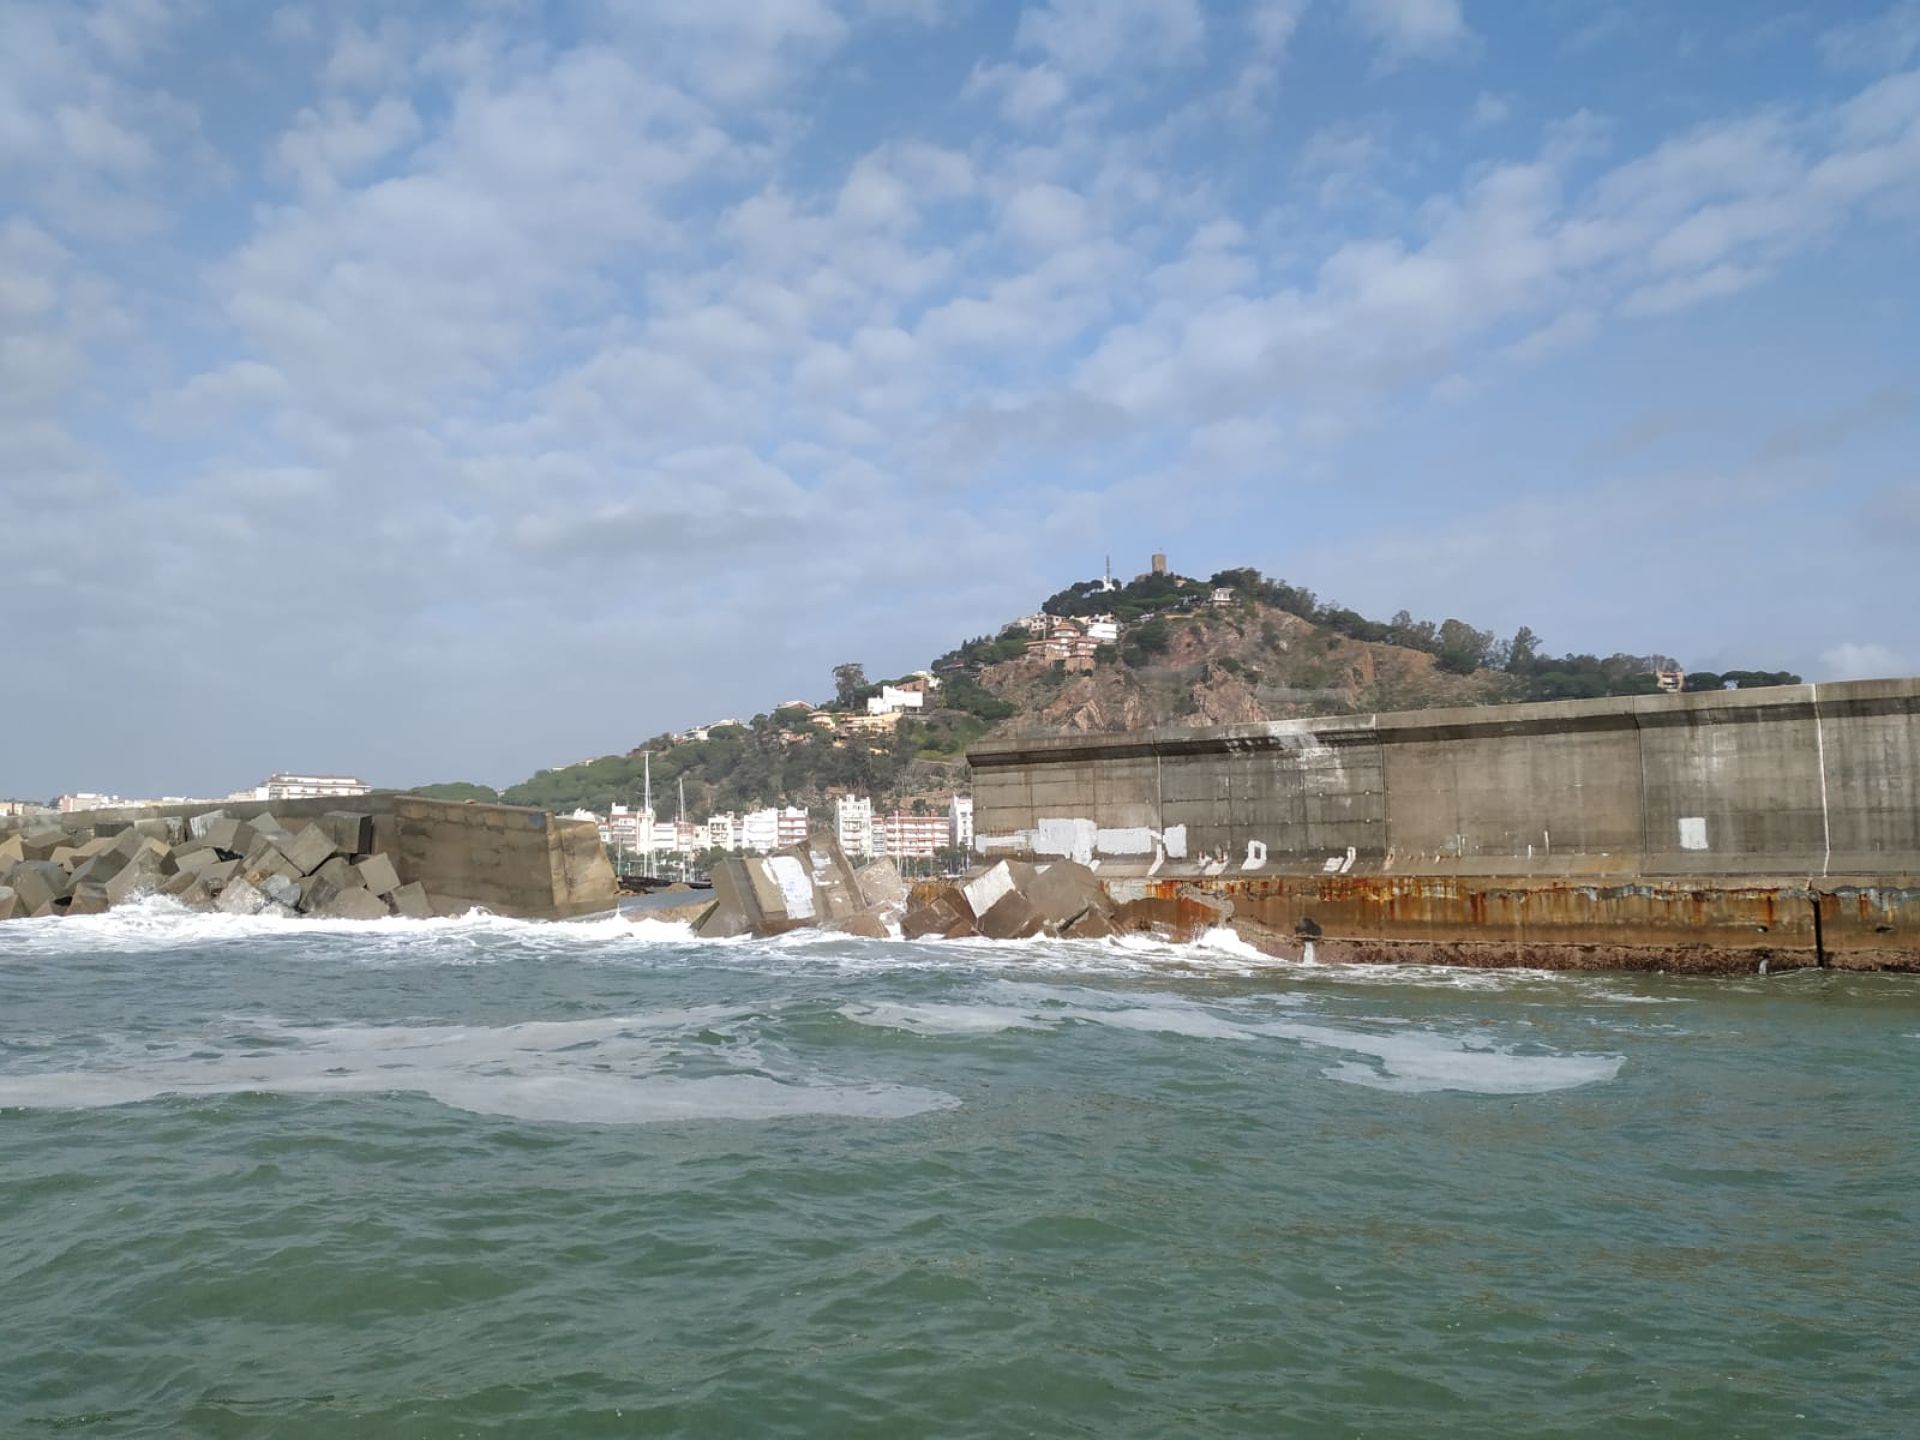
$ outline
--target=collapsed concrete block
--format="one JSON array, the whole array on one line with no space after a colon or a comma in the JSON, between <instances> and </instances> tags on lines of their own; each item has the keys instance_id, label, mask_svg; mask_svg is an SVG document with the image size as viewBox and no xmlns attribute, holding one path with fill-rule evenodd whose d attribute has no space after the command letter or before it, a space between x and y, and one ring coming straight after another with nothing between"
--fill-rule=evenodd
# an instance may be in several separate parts
<instances>
[{"instance_id":1,"label":"collapsed concrete block","mask_svg":"<svg viewBox=\"0 0 1920 1440\"><path fill-rule=\"evenodd\" d=\"M245 916L257 915L267 904L267 897L244 876L236 875L223 886L214 908L220 913Z\"/></svg>"},{"instance_id":2,"label":"collapsed concrete block","mask_svg":"<svg viewBox=\"0 0 1920 1440\"><path fill-rule=\"evenodd\" d=\"M200 848L183 850L177 849L173 852L177 874L196 874L220 862L218 851L208 845Z\"/></svg>"},{"instance_id":3,"label":"collapsed concrete block","mask_svg":"<svg viewBox=\"0 0 1920 1440\"><path fill-rule=\"evenodd\" d=\"M187 824L188 836L190 840L197 841L205 839L210 827L221 822L230 822L230 818L224 810L214 810L189 817Z\"/></svg>"},{"instance_id":4,"label":"collapsed concrete block","mask_svg":"<svg viewBox=\"0 0 1920 1440\"><path fill-rule=\"evenodd\" d=\"M0 921L13 918L16 913L24 913L18 894L12 887L0 884Z\"/></svg>"},{"instance_id":5,"label":"collapsed concrete block","mask_svg":"<svg viewBox=\"0 0 1920 1440\"><path fill-rule=\"evenodd\" d=\"M215 892L208 884L204 876L187 871L171 879L184 879L187 883L184 888L171 893L171 898L186 908L198 911L212 910L215 903Z\"/></svg>"},{"instance_id":6,"label":"collapsed concrete block","mask_svg":"<svg viewBox=\"0 0 1920 1440\"><path fill-rule=\"evenodd\" d=\"M249 823L257 833L273 836L277 838L291 834L289 827L269 812L261 812L250 819Z\"/></svg>"},{"instance_id":7,"label":"collapsed concrete block","mask_svg":"<svg viewBox=\"0 0 1920 1440\"><path fill-rule=\"evenodd\" d=\"M754 895L746 861L738 857L729 857L717 863L712 872L714 902L710 911L695 927L695 934L702 939L724 939L754 933L762 913Z\"/></svg>"},{"instance_id":8,"label":"collapsed concrete block","mask_svg":"<svg viewBox=\"0 0 1920 1440\"><path fill-rule=\"evenodd\" d=\"M350 881L344 882L322 870L305 877L298 882L298 908L307 913L317 912L329 903L345 888L350 888Z\"/></svg>"},{"instance_id":9,"label":"collapsed concrete block","mask_svg":"<svg viewBox=\"0 0 1920 1440\"><path fill-rule=\"evenodd\" d=\"M199 872L202 878L216 893L237 875L241 867L242 862L238 860L224 860L205 867Z\"/></svg>"},{"instance_id":10,"label":"collapsed concrete block","mask_svg":"<svg viewBox=\"0 0 1920 1440\"><path fill-rule=\"evenodd\" d=\"M113 903L105 885L93 882L83 882L75 887L66 911L69 916L97 914L106 912Z\"/></svg>"},{"instance_id":11,"label":"collapsed concrete block","mask_svg":"<svg viewBox=\"0 0 1920 1440\"><path fill-rule=\"evenodd\" d=\"M59 864L70 873L82 863L85 858L77 847L64 846L55 850L49 858L51 863Z\"/></svg>"},{"instance_id":12,"label":"collapsed concrete block","mask_svg":"<svg viewBox=\"0 0 1920 1440\"><path fill-rule=\"evenodd\" d=\"M1043 868L1022 891L1024 897L1049 928L1056 931L1077 919L1090 908L1097 908L1104 914L1111 912L1111 904L1092 871L1085 866L1070 860L1058 860Z\"/></svg>"},{"instance_id":13,"label":"collapsed concrete block","mask_svg":"<svg viewBox=\"0 0 1920 1440\"><path fill-rule=\"evenodd\" d=\"M359 884L378 897L386 895L399 887L400 879L389 858L384 854L376 854L355 866Z\"/></svg>"},{"instance_id":14,"label":"collapsed concrete block","mask_svg":"<svg viewBox=\"0 0 1920 1440\"><path fill-rule=\"evenodd\" d=\"M169 846L179 843L188 838L184 820L178 817L147 817L133 821L131 828L134 832L160 841Z\"/></svg>"},{"instance_id":15,"label":"collapsed concrete block","mask_svg":"<svg viewBox=\"0 0 1920 1440\"><path fill-rule=\"evenodd\" d=\"M57 916L65 912L56 909L56 902L46 902L29 913L28 918L48 918ZM63 904L66 902L62 901L57 903Z\"/></svg>"},{"instance_id":16,"label":"collapsed concrete block","mask_svg":"<svg viewBox=\"0 0 1920 1440\"><path fill-rule=\"evenodd\" d=\"M423 886L418 881L395 888L386 898L391 913L404 918L421 919L432 918L434 910Z\"/></svg>"},{"instance_id":17,"label":"collapsed concrete block","mask_svg":"<svg viewBox=\"0 0 1920 1440\"><path fill-rule=\"evenodd\" d=\"M908 939L939 938L963 938L977 933L972 911L958 886L946 886L919 904L910 907L901 922L901 934Z\"/></svg>"},{"instance_id":18,"label":"collapsed concrete block","mask_svg":"<svg viewBox=\"0 0 1920 1440\"><path fill-rule=\"evenodd\" d=\"M165 896L176 898L191 886L204 883L199 870L182 868L171 876L165 878L159 885L159 893Z\"/></svg>"},{"instance_id":19,"label":"collapsed concrete block","mask_svg":"<svg viewBox=\"0 0 1920 1440\"><path fill-rule=\"evenodd\" d=\"M21 907L32 912L70 894L72 879L63 868L46 860L29 860L15 865L7 877L7 884L18 893Z\"/></svg>"},{"instance_id":20,"label":"collapsed concrete block","mask_svg":"<svg viewBox=\"0 0 1920 1440\"><path fill-rule=\"evenodd\" d=\"M1046 920L1020 891L1014 890L1003 895L977 922L978 932L985 937L998 940L1014 940L1031 938L1041 934L1047 927Z\"/></svg>"},{"instance_id":21,"label":"collapsed concrete block","mask_svg":"<svg viewBox=\"0 0 1920 1440\"><path fill-rule=\"evenodd\" d=\"M283 875L274 874L266 876L257 887L270 903L281 906L291 912L297 907L301 897L300 881Z\"/></svg>"},{"instance_id":22,"label":"collapsed concrete block","mask_svg":"<svg viewBox=\"0 0 1920 1440\"><path fill-rule=\"evenodd\" d=\"M971 914L977 920L983 917L1009 893L1025 890L1037 873L1032 865L1023 862L1002 860L965 882L960 888Z\"/></svg>"},{"instance_id":23,"label":"collapsed concrete block","mask_svg":"<svg viewBox=\"0 0 1920 1440\"><path fill-rule=\"evenodd\" d=\"M892 934L887 921L895 912L896 907L888 905L870 907L832 921L824 927L832 932L873 939L887 939Z\"/></svg>"},{"instance_id":24,"label":"collapsed concrete block","mask_svg":"<svg viewBox=\"0 0 1920 1440\"><path fill-rule=\"evenodd\" d=\"M343 855L374 853L373 817L369 814L356 812L336 811L324 813L313 822L313 828L319 828Z\"/></svg>"},{"instance_id":25,"label":"collapsed concrete block","mask_svg":"<svg viewBox=\"0 0 1920 1440\"><path fill-rule=\"evenodd\" d=\"M904 907L908 900L908 888L892 859L882 858L870 862L856 871L856 883L865 905Z\"/></svg>"},{"instance_id":26,"label":"collapsed concrete block","mask_svg":"<svg viewBox=\"0 0 1920 1440\"><path fill-rule=\"evenodd\" d=\"M367 888L356 886L339 891L322 909L313 912L323 918L361 920L381 919L387 917L389 912L386 902Z\"/></svg>"},{"instance_id":27,"label":"collapsed concrete block","mask_svg":"<svg viewBox=\"0 0 1920 1440\"><path fill-rule=\"evenodd\" d=\"M311 825L279 843L281 852L303 875L310 874L335 855L337 848L330 836L317 825Z\"/></svg>"},{"instance_id":28,"label":"collapsed concrete block","mask_svg":"<svg viewBox=\"0 0 1920 1440\"><path fill-rule=\"evenodd\" d=\"M25 859L24 847L20 836L16 833L0 838L0 872L4 872L8 867Z\"/></svg>"},{"instance_id":29,"label":"collapsed concrete block","mask_svg":"<svg viewBox=\"0 0 1920 1440\"><path fill-rule=\"evenodd\" d=\"M204 825L198 840L230 855L244 856L254 843L258 834L250 824L225 816Z\"/></svg>"},{"instance_id":30,"label":"collapsed concrete block","mask_svg":"<svg viewBox=\"0 0 1920 1440\"><path fill-rule=\"evenodd\" d=\"M1104 939L1119 933L1106 911L1090 906L1086 911L1059 931L1061 937L1080 940Z\"/></svg>"}]
</instances>

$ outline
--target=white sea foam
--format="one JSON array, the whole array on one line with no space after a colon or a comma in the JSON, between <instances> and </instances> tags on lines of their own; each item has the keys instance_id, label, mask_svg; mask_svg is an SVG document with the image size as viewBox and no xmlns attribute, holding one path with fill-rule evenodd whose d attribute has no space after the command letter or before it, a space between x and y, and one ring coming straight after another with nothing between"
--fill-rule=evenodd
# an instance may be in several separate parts
<instances>
[{"instance_id":1,"label":"white sea foam","mask_svg":"<svg viewBox=\"0 0 1920 1440\"><path fill-rule=\"evenodd\" d=\"M1619 1055L1547 1054L1511 1045L1490 1044L1413 1026L1395 1016L1378 1022L1392 1029L1387 1034L1287 1018L1267 1018L1275 1003L1298 1004L1298 996L1260 997L1260 1004L1205 1005L1179 997L1004 982L983 987L983 999L1026 1003L919 1005L871 1004L844 1007L840 1013L860 1024L932 1036L961 1036L1018 1029L1053 1031L1080 1024L1197 1040L1266 1044L1278 1041L1359 1057L1323 1069L1326 1079L1404 1093L1449 1090L1483 1094L1537 1094L1613 1079L1625 1061Z\"/></svg>"},{"instance_id":2,"label":"white sea foam","mask_svg":"<svg viewBox=\"0 0 1920 1440\"><path fill-rule=\"evenodd\" d=\"M0 1075L0 1108L92 1109L172 1096L199 1097L241 1094L423 1094L457 1110L534 1121L637 1124L689 1119L761 1120L804 1115L889 1119L954 1107L958 1098L937 1090L896 1084L852 1082L814 1075L769 1073L761 1056L744 1043L720 1054L735 1068L725 1074L678 1074L688 1035L743 1020L746 1013L719 1006L642 1015L495 1026L308 1026L253 1019L231 1021L238 1033L192 1037L164 1046L121 1044L91 1069ZM713 1045L696 1047L703 1066L717 1059Z\"/></svg>"}]
</instances>

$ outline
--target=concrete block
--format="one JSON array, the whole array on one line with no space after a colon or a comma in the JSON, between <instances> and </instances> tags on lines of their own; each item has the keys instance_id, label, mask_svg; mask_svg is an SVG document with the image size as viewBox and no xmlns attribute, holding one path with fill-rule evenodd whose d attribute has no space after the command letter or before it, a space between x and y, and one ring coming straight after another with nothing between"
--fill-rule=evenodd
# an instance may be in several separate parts
<instances>
[{"instance_id":1,"label":"concrete block","mask_svg":"<svg viewBox=\"0 0 1920 1440\"><path fill-rule=\"evenodd\" d=\"M238 860L223 860L202 868L199 873L201 877L216 893L239 873L242 862Z\"/></svg>"},{"instance_id":2,"label":"concrete block","mask_svg":"<svg viewBox=\"0 0 1920 1440\"><path fill-rule=\"evenodd\" d=\"M311 874L336 854L337 847L329 835L317 825L311 825L278 844L282 853L304 875Z\"/></svg>"},{"instance_id":3,"label":"concrete block","mask_svg":"<svg viewBox=\"0 0 1920 1440\"><path fill-rule=\"evenodd\" d=\"M344 889L351 888L351 881L343 882L321 870L302 879L298 884L298 909L308 913L315 913L322 909Z\"/></svg>"},{"instance_id":4,"label":"concrete block","mask_svg":"<svg viewBox=\"0 0 1920 1440\"><path fill-rule=\"evenodd\" d=\"M256 833L279 837L291 834L288 826L269 812L264 811L252 817L249 823Z\"/></svg>"},{"instance_id":5,"label":"concrete block","mask_svg":"<svg viewBox=\"0 0 1920 1440\"><path fill-rule=\"evenodd\" d=\"M405 918L420 919L432 918L434 911L423 886L418 881L395 888L386 898L392 914Z\"/></svg>"},{"instance_id":6,"label":"concrete block","mask_svg":"<svg viewBox=\"0 0 1920 1440\"><path fill-rule=\"evenodd\" d=\"M221 822L231 822L231 819L224 810L213 810L190 817L187 822L188 836L190 840L197 841L205 839L210 827Z\"/></svg>"},{"instance_id":7,"label":"concrete block","mask_svg":"<svg viewBox=\"0 0 1920 1440\"><path fill-rule=\"evenodd\" d=\"M71 916L105 913L113 903L105 885L93 882L85 882L75 887L66 912Z\"/></svg>"},{"instance_id":8,"label":"concrete block","mask_svg":"<svg viewBox=\"0 0 1920 1440\"><path fill-rule=\"evenodd\" d=\"M891 905L870 907L831 921L823 927L831 932L873 939L887 939L892 934L887 921L897 913L897 908Z\"/></svg>"},{"instance_id":9,"label":"concrete block","mask_svg":"<svg viewBox=\"0 0 1920 1440\"><path fill-rule=\"evenodd\" d=\"M759 906L753 897L746 861L738 857L728 857L717 864L712 873L714 902L711 911L695 926L695 934L702 939L723 939L753 933L760 916Z\"/></svg>"},{"instance_id":10,"label":"concrete block","mask_svg":"<svg viewBox=\"0 0 1920 1440\"><path fill-rule=\"evenodd\" d=\"M300 881L283 875L273 874L265 877L257 887L270 903L282 907L290 913L296 909L301 898Z\"/></svg>"},{"instance_id":11,"label":"concrete block","mask_svg":"<svg viewBox=\"0 0 1920 1440\"><path fill-rule=\"evenodd\" d=\"M1069 860L1053 861L1040 871L1021 893L1050 929L1057 930L1078 918L1091 907L1110 912L1111 907L1093 872L1085 866Z\"/></svg>"},{"instance_id":12,"label":"concrete block","mask_svg":"<svg viewBox=\"0 0 1920 1440\"><path fill-rule=\"evenodd\" d=\"M55 850L49 858L51 863L59 864L70 873L82 863L85 859L77 847L64 846Z\"/></svg>"},{"instance_id":13,"label":"concrete block","mask_svg":"<svg viewBox=\"0 0 1920 1440\"><path fill-rule=\"evenodd\" d=\"M4 872L9 866L20 862L26 858L21 837L16 833L0 838L0 872Z\"/></svg>"},{"instance_id":14,"label":"concrete block","mask_svg":"<svg viewBox=\"0 0 1920 1440\"><path fill-rule=\"evenodd\" d=\"M908 939L937 938L960 938L977 933L973 914L958 886L946 886L922 903L909 908L901 922L902 936Z\"/></svg>"},{"instance_id":15,"label":"concrete block","mask_svg":"<svg viewBox=\"0 0 1920 1440\"><path fill-rule=\"evenodd\" d=\"M209 846L184 850L176 849L173 853L177 874L196 874L214 865L219 863L219 851Z\"/></svg>"},{"instance_id":16,"label":"concrete block","mask_svg":"<svg viewBox=\"0 0 1920 1440\"><path fill-rule=\"evenodd\" d=\"M165 877L162 863L168 852L162 847L157 850L143 850L124 863L111 879L105 882L104 888L110 904L121 904L137 895L158 889Z\"/></svg>"},{"instance_id":17,"label":"concrete block","mask_svg":"<svg viewBox=\"0 0 1920 1440\"><path fill-rule=\"evenodd\" d=\"M60 827L44 827L21 833L19 837L22 853L21 859L31 861L45 861L50 859L54 851L72 843L72 838Z\"/></svg>"},{"instance_id":18,"label":"concrete block","mask_svg":"<svg viewBox=\"0 0 1920 1440\"><path fill-rule=\"evenodd\" d=\"M215 893L203 875L184 872L172 879L184 879L187 883L183 889L171 893L171 898L186 908L197 911L211 911L215 904Z\"/></svg>"},{"instance_id":19,"label":"concrete block","mask_svg":"<svg viewBox=\"0 0 1920 1440\"><path fill-rule=\"evenodd\" d=\"M277 874L296 881L302 877L303 872L284 855L274 837L269 833L259 833L244 858L241 873L248 881L256 886L269 874Z\"/></svg>"},{"instance_id":20,"label":"concrete block","mask_svg":"<svg viewBox=\"0 0 1920 1440\"><path fill-rule=\"evenodd\" d=\"M386 902L367 888L355 886L341 891L330 900L325 907L315 913L323 918L335 919L368 920L386 918L389 912Z\"/></svg>"},{"instance_id":21,"label":"concrete block","mask_svg":"<svg viewBox=\"0 0 1920 1440\"><path fill-rule=\"evenodd\" d=\"M1046 929L1047 921L1018 890L1005 893L977 922L978 932L985 937L998 940L1014 940L1031 938L1040 934Z\"/></svg>"},{"instance_id":22,"label":"concrete block","mask_svg":"<svg viewBox=\"0 0 1920 1440\"><path fill-rule=\"evenodd\" d=\"M1024 890L1031 884L1037 873L1034 866L1025 862L1002 860L962 884L960 890L971 915L977 920L984 917L1007 894Z\"/></svg>"},{"instance_id":23,"label":"concrete block","mask_svg":"<svg viewBox=\"0 0 1920 1440\"><path fill-rule=\"evenodd\" d=\"M15 865L6 877L8 885L17 892L22 908L32 912L70 894L72 879L63 868L46 860L29 860Z\"/></svg>"},{"instance_id":24,"label":"concrete block","mask_svg":"<svg viewBox=\"0 0 1920 1440\"><path fill-rule=\"evenodd\" d=\"M223 815L220 819L209 821L203 828L199 840L231 855L242 856L251 848L258 834L250 824Z\"/></svg>"},{"instance_id":25,"label":"concrete block","mask_svg":"<svg viewBox=\"0 0 1920 1440\"><path fill-rule=\"evenodd\" d=\"M56 908L56 902L46 902L29 913L28 917L37 919L55 917L64 913L62 910Z\"/></svg>"},{"instance_id":26,"label":"concrete block","mask_svg":"<svg viewBox=\"0 0 1920 1440\"><path fill-rule=\"evenodd\" d=\"M861 897L867 907L887 905L904 907L908 899L908 889L892 859L881 858L872 861L856 870L856 880Z\"/></svg>"},{"instance_id":27,"label":"concrete block","mask_svg":"<svg viewBox=\"0 0 1920 1440\"><path fill-rule=\"evenodd\" d=\"M376 896L384 896L399 888L400 879L390 859L384 854L375 854L356 866L359 883Z\"/></svg>"},{"instance_id":28,"label":"concrete block","mask_svg":"<svg viewBox=\"0 0 1920 1440\"><path fill-rule=\"evenodd\" d=\"M131 828L134 832L160 841L169 846L179 843L189 838L184 820L179 817L146 817L134 821Z\"/></svg>"},{"instance_id":29,"label":"concrete block","mask_svg":"<svg viewBox=\"0 0 1920 1440\"><path fill-rule=\"evenodd\" d=\"M17 912L24 914L24 910L21 906L18 894L11 886L0 885L0 921L13 918Z\"/></svg>"},{"instance_id":30,"label":"concrete block","mask_svg":"<svg viewBox=\"0 0 1920 1440\"><path fill-rule=\"evenodd\" d=\"M1119 933L1109 915L1101 909L1090 907L1077 918L1059 930L1059 934L1065 938L1082 940L1103 939Z\"/></svg>"},{"instance_id":31,"label":"concrete block","mask_svg":"<svg viewBox=\"0 0 1920 1440\"><path fill-rule=\"evenodd\" d=\"M176 898L190 886L204 883L198 870L182 869L163 880L159 886L159 893L170 898Z\"/></svg>"},{"instance_id":32,"label":"concrete block","mask_svg":"<svg viewBox=\"0 0 1920 1440\"><path fill-rule=\"evenodd\" d=\"M373 832L373 819L371 815L357 812L336 811L323 814L313 822L313 826L322 830L342 855L373 854L377 848Z\"/></svg>"},{"instance_id":33,"label":"concrete block","mask_svg":"<svg viewBox=\"0 0 1920 1440\"><path fill-rule=\"evenodd\" d=\"M213 908L220 913L247 916L258 914L268 903L266 896L242 875L236 875L223 886Z\"/></svg>"}]
</instances>

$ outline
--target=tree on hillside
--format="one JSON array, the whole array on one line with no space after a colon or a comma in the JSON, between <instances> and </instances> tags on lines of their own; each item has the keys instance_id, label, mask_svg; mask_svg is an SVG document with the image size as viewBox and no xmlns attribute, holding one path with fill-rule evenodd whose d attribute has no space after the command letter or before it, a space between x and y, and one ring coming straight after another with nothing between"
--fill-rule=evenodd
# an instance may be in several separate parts
<instances>
[{"instance_id":1,"label":"tree on hillside","mask_svg":"<svg viewBox=\"0 0 1920 1440\"><path fill-rule=\"evenodd\" d=\"M835 688L836 705L842 709L853 709L864 700L862 693L869 688L863 664L856 662L849 662L835 666L832 672Z\"/></svg>"}]
</instances>

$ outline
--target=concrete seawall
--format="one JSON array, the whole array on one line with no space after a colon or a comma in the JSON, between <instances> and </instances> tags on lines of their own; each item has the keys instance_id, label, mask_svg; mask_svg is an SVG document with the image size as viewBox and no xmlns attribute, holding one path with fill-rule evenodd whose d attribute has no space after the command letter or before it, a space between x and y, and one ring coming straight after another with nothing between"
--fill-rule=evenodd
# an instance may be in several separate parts
<instances>
[{"instance_id":1,"label":"concrete seawall","mask_svg":"<svg viewBox=\"0 0 1920 1440\"><path fill-rule=\"evenodd\" d=\"M1760 960L1889 968L1920 967L1920 679L1376 715L1119 735L991 741L972 751L977 845L980 854L1093 861L1120 898L1175 913L1183 893L1231 899L1242 930L1283 953L1313 939L1317 953L1360 959L1435 959L1474 964L1589 964L1749 968Z\"/></svg>"},{"instance_id":2,"label":"concrete seawall","mask_svg":"<svg viewBox=\"0 0 1920 1440\"><path fill-rule=\"evenodd\" d=\"M61 825L85 828L119 828L141 819L187 817L218 811L243 821L269 813L285 821L312 820L328 812L349 811L372 815L375 850L389 854L402 882L422 884L441 913L463 913L475 906L517 918L565 919L613 911L618 887L594 825L519 807L448 802L392 792L376 792L366 795L283 801L237 801L101 810L54 817ZM29 816L0 820L0 835L45 824L49 817Z\"/></svg>"}]
</instances>

